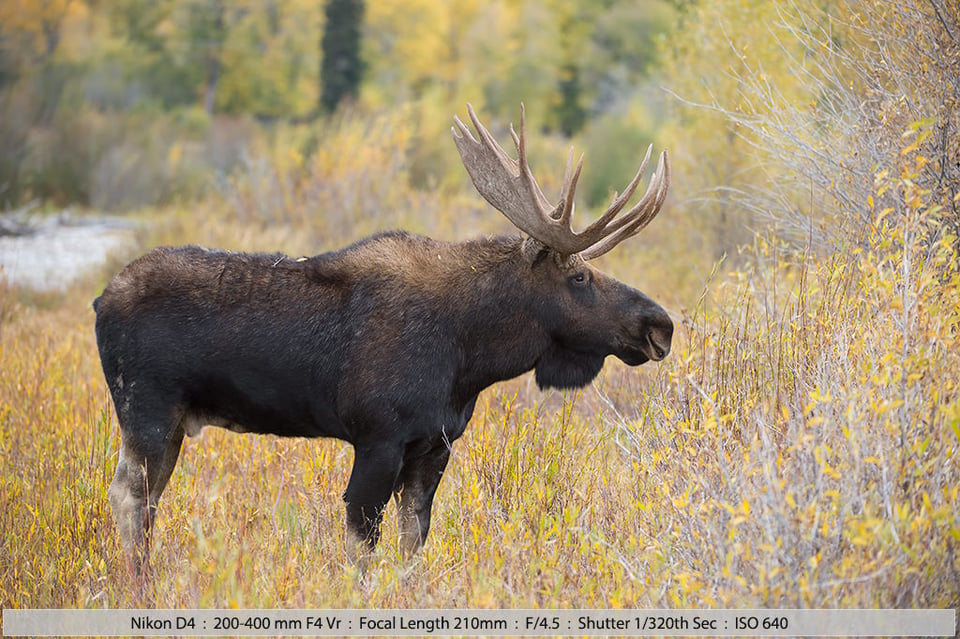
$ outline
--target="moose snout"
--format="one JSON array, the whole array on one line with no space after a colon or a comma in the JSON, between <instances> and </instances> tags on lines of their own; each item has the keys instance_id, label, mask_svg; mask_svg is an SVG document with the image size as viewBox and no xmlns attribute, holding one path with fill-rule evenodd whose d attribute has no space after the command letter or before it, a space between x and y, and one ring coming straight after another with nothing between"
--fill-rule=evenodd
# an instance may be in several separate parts
<instances>
[{"instance_id":1,"label":"moose snout","mask_svg":"<svg viewBox=\"0 0 960 639\"><path fill-rule=\"evenodd\" d=\"M670 353L674 327L673 322L665 309L639 291L631 289L629 298L631 307L625 315L627 322L623 327L624 333L620 343L622 350L616 354L623 361L629 365L634 366L650 361L661 361Z\"/></svg>"}]
</instances>

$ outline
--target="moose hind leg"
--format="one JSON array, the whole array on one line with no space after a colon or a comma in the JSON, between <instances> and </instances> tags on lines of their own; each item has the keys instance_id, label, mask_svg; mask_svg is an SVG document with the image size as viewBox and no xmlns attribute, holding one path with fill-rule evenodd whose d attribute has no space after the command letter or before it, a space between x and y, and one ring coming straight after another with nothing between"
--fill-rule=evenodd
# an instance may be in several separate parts
<instances>
[{"instance_id":1,"label":"moose hind leg","mask_svg":"<svg viewBox=\"0 0 960 639\"><path fill-rule=\"evenodd\" d=\"M432 504L438 486L450 456L450 448L445 442L424 453L406 458L395 489L399 509L400 545L401 552L404 557L410 557L420 549L425 541L430 528Z\"/></svg>"},{"instance_id":2,"label":"moose hind leg","mask_svg":"<svg viewBox=\"0 0 960 639\"><path fill-rule=\"evenodd\" d=\"M130 442L130 436L123 437L119 459L114 478L108 490L108 494L121 541L128 556L133 562L138 571L146 565L148 557L148 536L160 496L170 478L178 457L184 434L179 426L174 429L170 438L160 446L151 447L144 452Z\"/></svg>"},{"instance_id":3,"label":"moose hind leg","mask_svg":"<svg viewBox=\"0 0 960 639\"><path fill-rule=\"evenodd\" d=\"M141 460L126 444L122 444L114 478L108 490L108 494L121 542L128 556L136 560L145 558L146 502L146 478Z\"/></svg>"}]
</instances>

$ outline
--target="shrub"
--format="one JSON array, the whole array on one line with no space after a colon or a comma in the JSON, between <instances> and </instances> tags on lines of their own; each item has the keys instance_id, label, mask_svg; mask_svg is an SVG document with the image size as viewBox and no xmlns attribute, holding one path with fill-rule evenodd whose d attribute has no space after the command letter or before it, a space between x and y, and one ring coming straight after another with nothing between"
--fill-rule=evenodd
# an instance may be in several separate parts
<instances>
[{"instance_id":1,"label":"shrub","mask_svg":"<svg viewBox=\"0 0 960 639\"><path fill-rule=\"evenodd\" d=\"M879 171L898 172L901 134L910 127L921 126L929 133L916 139L927 164L918 168L912 179L931 193L932 201L950 211L951 225L957 226L960 179L960 13L947 0L915 1L893 4L877 0L858 2L839 0L824 7L812 2L800 2L770 10L754 24L722 25L721 33L733 57L723 77L724 91L712 89L704 105L722 116L730 132L746 143L746 154L753 163L743 174L719 181L714 194L771 223L796 246L834 247L839 240L857 242L873 219L870 208L863 205L873 193L874 175ZM894 201L880 205L893 207L900 218L907 213ZM749 30L759 28L768 30L757 35Z\"/></svg>"}]
</instances>

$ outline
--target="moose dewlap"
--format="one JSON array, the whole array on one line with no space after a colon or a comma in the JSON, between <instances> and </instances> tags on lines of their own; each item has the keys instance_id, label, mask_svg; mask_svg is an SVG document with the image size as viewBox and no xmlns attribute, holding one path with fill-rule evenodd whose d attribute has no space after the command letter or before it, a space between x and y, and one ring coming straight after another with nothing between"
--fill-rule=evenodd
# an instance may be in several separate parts
<instances>
[{"instance_id":1,"label":"moose dewlap","mask_svg":"<svg viewBox=\"0 0 960 639\"><path fill-rule=\"evenodd\" d=\"M635 206L620 214L641 180L651 150L628 187L593 224L578 233L572 229L573 198L583 158L572 172L569 160L558 205L549 204L527 166L523 110L519 135L511 129L520 160L509 157L468 106L477 137L456 117L454 139L478 192L524 233L449 244L399 231L375 235L340 250L296 261L279 254L230 253L191 246L155 249L124 267L95 302L97 344L121 429L121 454L109 495L121 540L139 567L146 561L148 533L158 502L177 461L183 439L209 424L237 431L304 437L337 437L355 446L355 462L343 497L353 552L375 547L385 506L393 495L398 501L402 550L413 554L423 543L429 530L432 501L454 443L463 433L482 389L533 369L540 387L572 388L590 383L610 354L633 366L666 357L674 328L668 314L644 294L596 270L587 262L643 229L661 209L669 184L669 165L664 152L645 194Z\"/></svg>"}]
</instances>

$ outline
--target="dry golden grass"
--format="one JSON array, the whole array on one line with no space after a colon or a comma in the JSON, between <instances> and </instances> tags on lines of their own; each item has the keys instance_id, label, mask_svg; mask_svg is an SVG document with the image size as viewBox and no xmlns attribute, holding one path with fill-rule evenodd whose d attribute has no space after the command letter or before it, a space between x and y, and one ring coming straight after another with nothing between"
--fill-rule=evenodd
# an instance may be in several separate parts
<instances>
[{"instance_id":1,"label":"dry golden grass","mask_svg":"<svg viewBox=\"0 0 960 639\"><path fill-rule=\"evenodd\" d=\"M955 237L936 235L937 218L919 202L906 225L880 226L862 249L826 256L798 255L759 240L732 274L718 268L700 292L673 287L679 279L656 280L644 256L621 249L611 269L671 307L678 321L674 351L664 363L632 370L611 361L595 385L577 393L540 393L528 375L485 391L439 489L431 534L422 554L405 564L396 549L395 509L388 509L384 542L364 580L346 557L341 496L353 458L349 446L330 440L285 440L208 430L187 442L161 504L152 547L153 577L143 593L131 586L105 496L117 459L118 429L96 354L91 303L109 274L80 282L67 296L41 299L0 287L0 606L5 607L415 607L960 606L960 467L956 458L960 441L960 294ZM249 203L166 213L145 243L196 241L212 245L305 253L335 246L372 230L381 209L399 210L392 222L451 239L498 227L461 195L422 194L392 185L342 212L357 224L298 213L307 195L319 203L336 191L322 159L285 187L290 219L260 219ZM254 184L237 183L231 195L251 201L263 195ZM378 147L367 147L365 162L380 162ZM677 258L661 271L686 268Z\"/></svg>"}]
</instances>

